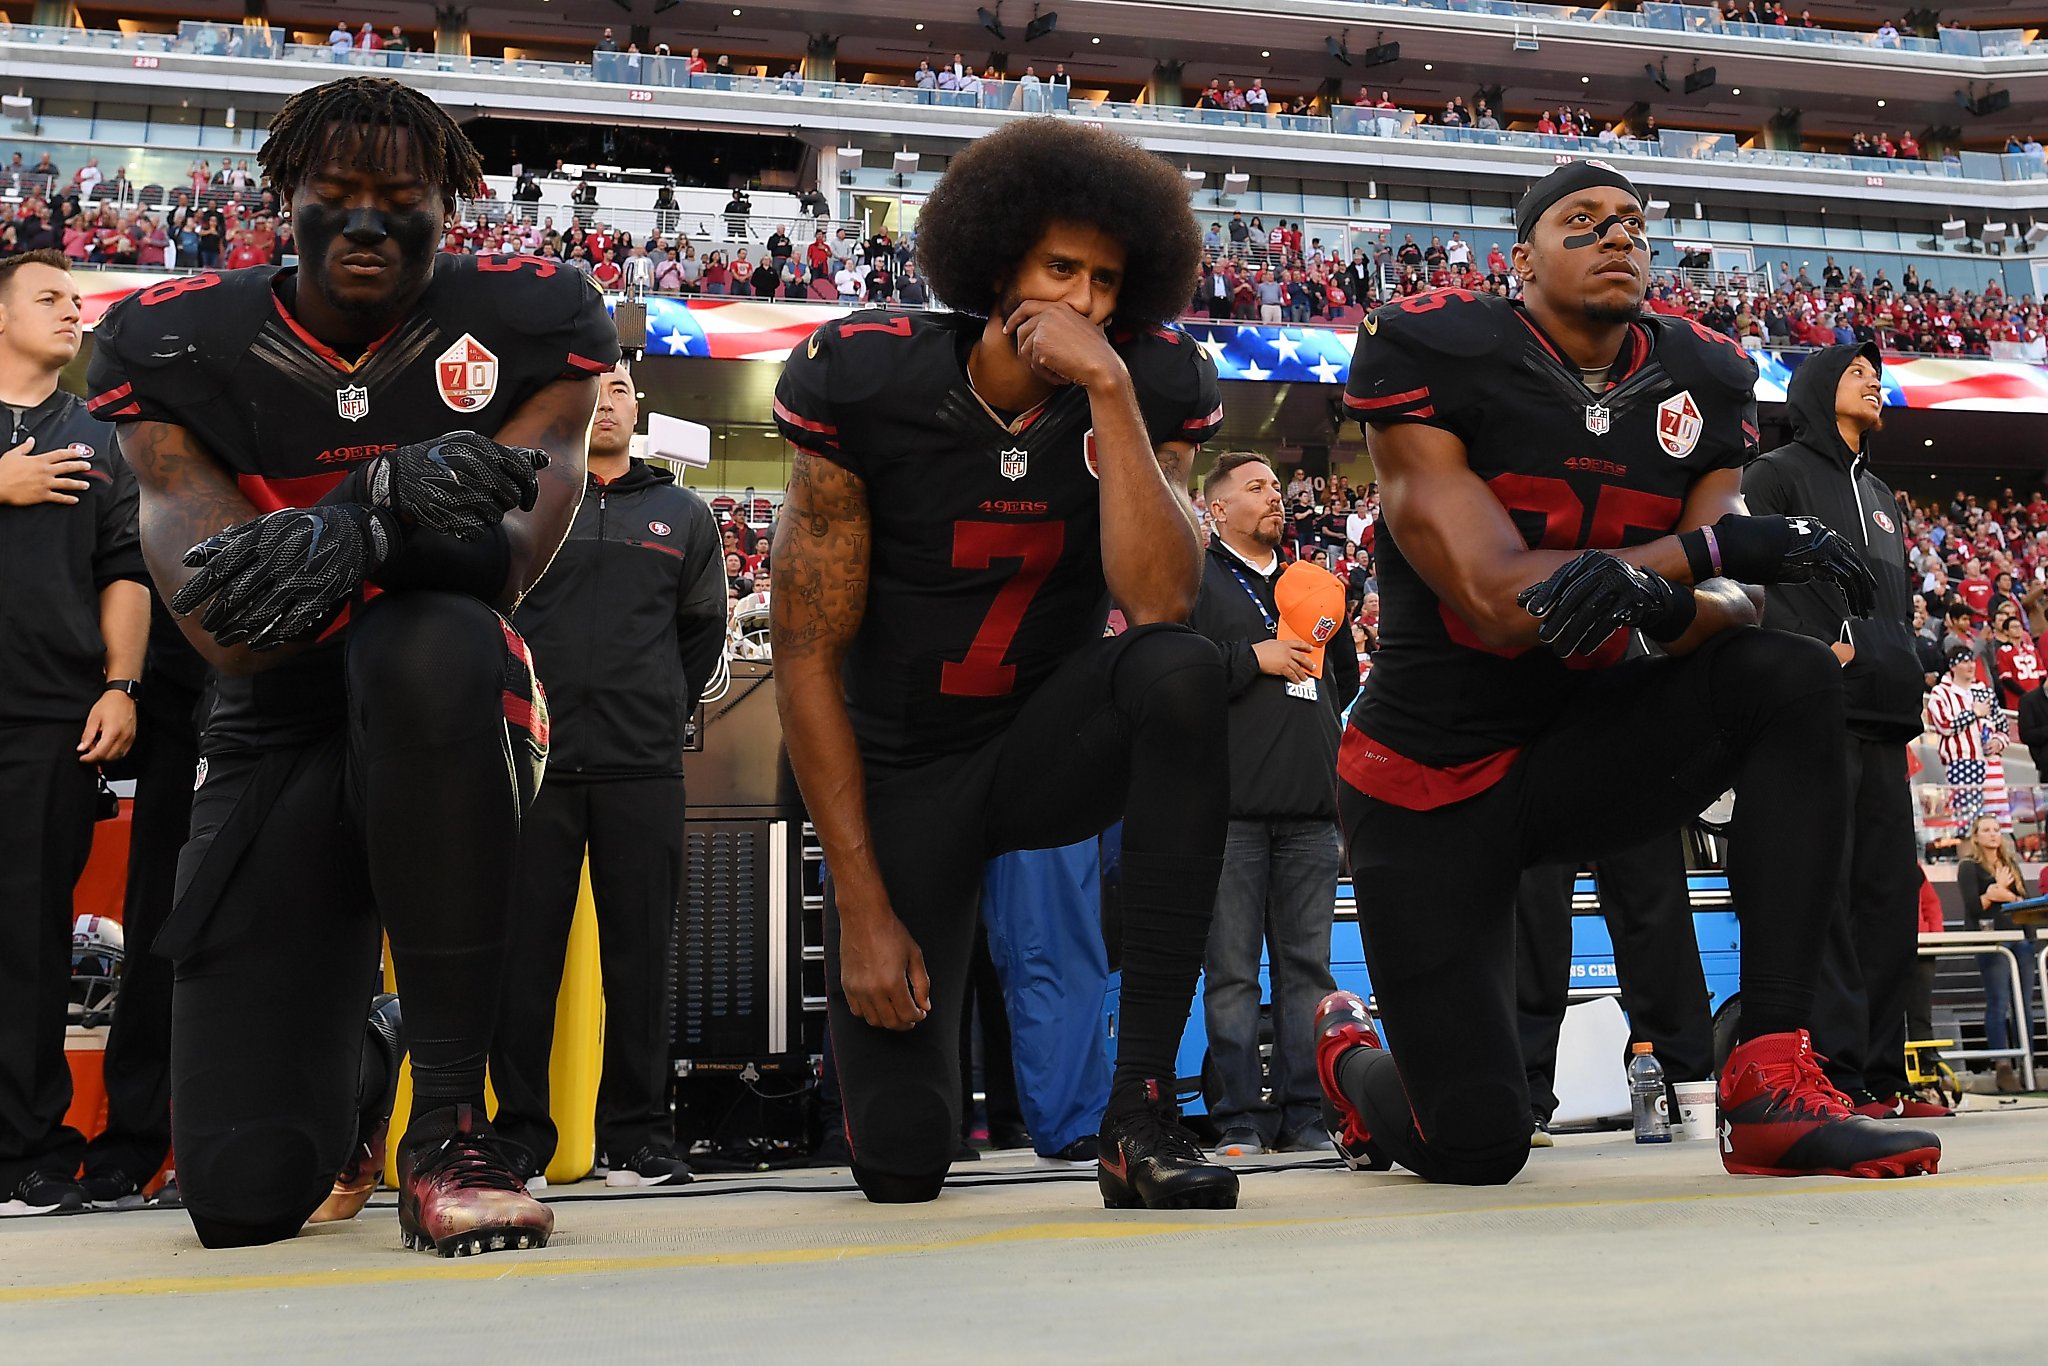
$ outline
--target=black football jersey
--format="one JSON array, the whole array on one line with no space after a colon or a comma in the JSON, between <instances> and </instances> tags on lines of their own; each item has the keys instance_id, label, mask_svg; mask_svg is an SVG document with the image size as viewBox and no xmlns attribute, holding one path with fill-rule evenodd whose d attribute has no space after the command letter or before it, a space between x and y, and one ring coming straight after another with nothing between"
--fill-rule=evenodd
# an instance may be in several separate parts
<instances>
[{"instance_id":1,"label":"black football jersey","mask_svg":"<svg viewBox=\"0 0 2048 1366\"><path fill-rule=\"evenodd\" d=\"M315 504L358 464L395 447L464 428L492 436L529 397L558 378L601 374L618 360L617 336L600 294L582 273L542 258L440 255L429 286L413 312L358 359L344 358L306 332L290 314L276 288L289 268L263 267L182 277L151 286L117 303L98 325L88 375L89 407L113 422L161 422L184 427L231 472L258 511ZM222 680L206 741L213 750L297 742L330 726L344 714L338 649L329 646L251 677Z\"/></svg>"},{"instance_id":2,"label":"black football jersey","mask_svg":"<svg viewBox=\"0 0 2048 1366\"><path fill-rule=\"evenodd\" d=\"M775 392L774 418L791 443L844 467L866 484L873 529L865 617L844 665L848 710L865 759L874 765L903 766L973 749L997 734L1064 657L1101 635L1109 607L1100 553L1099 483L1087 392L1070 386L1006 426L974 395L965 361L985 323L968 315L868 311L825 325L792 351ZM1185 334L1164 328L1110 337L1130 373L1152 444L1207 440L1221 426L1222 410L1214 364Z\"/></svg>"},{"instance_id":3,"label":"black football jersey","mask_svg":"<svg viewBox=\"0 0 2048 1366\"><path fill-rule=\"evenodd\" d=\"M1517 303L1460 289L1415 295L1380 308L1361 323L1346 393L1347 411L1363 423L1425 423L1461 439L1472 470L1490 486L1531 549L1625 549L1675 531L1690 489L1708 471L1741 467L1756 451L1755 365L1731 340L1682 319L1646 314L1630 331L1602 392L1589 390L1576 366ZM1617 631L1595 655L1566 662L1541 645L1508 653L1489 648L1404 558L1395 529L1382 520L1376 541L1382 608L1381 644L1340 754L1340 773L1361 791L1398 805L1423 810L1476 794L1503 775L1521 748L1550 722L1586 670L1619 661L1631 634Z\"/></svg>"}]
</instances>

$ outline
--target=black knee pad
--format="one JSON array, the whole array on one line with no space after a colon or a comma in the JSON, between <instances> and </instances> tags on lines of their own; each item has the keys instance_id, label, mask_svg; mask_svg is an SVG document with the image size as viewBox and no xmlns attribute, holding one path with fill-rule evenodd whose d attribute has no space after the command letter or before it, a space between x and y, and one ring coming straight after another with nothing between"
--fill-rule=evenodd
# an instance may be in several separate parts
<instances>
[{"instance_id":1,"label":"black knee pad","mask_svg":"<svg viewBox=\"0 0 2048 1366\"><path fill-rule=\"evenodd\" d=\"M322 1153L310 1133L286 1123L242 1126L211 1140L188 1144L177 1152L181 1197L203 1244L209 1248L261 1245L293 1236L330 1191L341 1157Z\"/></svg>"},{"instance_id":2,"label":"black knee pad","mask_svg":"<svg viewBox=\"0 0 2048 1366\"><path fill-rule=\"evenodd\" d=\"M1179 623L1157 623L1132 629L1115 666L1111 690L1119 707L1145 723L1165 726L1211 742L1224 720L1227 704L1222 659L1213 642Z\"/></svg>"},{"instance_id":3,"label":"black knee pad","mask_svg":"<svg viewBox=\"0 0 2048 1366\"><path fill-rule=\"evenodd\" d=\"M1526 1100L1511 1085L1481 1083L1456 1090L1439 1103L1422 1127L1431 1153L1441 1166L1434 1179L1465 1185L1503 1184L1517 1175L1528 1160L1532 1117Z\"/></svg>"},{"instance_id":4,"label":"black knee pad","mask_svg":"<svg viewBox=\"0 0 2048 1366\"><path fill-rule=\"evenodd\" d=\"M934 1199L959 1145L959 1122L952 1105L957 1102L931 1088L895 1084L863 1097L846 1096L856 1179L871 1200L881 1203L919 1202Z\"/></svg>"},{"instance_id":5,"label":"black knee pad","mask_svg":"<svg viewBox=\"0 0 2048 1366\"><path fill-rule=\"evenodd\" d=\"M946 1169L912 1175L876 1172L855 1161L851 1168L856 1182L871 1203L927 1203L936 1199L941 1192L946 1175Z\"/></svg>"}]
</instances>

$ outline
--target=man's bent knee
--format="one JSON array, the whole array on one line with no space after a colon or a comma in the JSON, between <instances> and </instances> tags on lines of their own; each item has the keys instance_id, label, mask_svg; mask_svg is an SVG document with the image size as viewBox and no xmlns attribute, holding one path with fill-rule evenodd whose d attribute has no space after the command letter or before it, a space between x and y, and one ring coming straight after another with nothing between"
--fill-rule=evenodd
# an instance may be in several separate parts
<instances>
[{"instance_id":1,"label":"man's bent knee","mask_svg":"<svg viewBox=\"0 0 2048 1366\"><path fill-rule=\"evenodd\" d=\"M180 1146L178 1164L181 1195L203 1246L216 1248L262 1245L294 1236L330 1190L341 1161L324 1155L308 1133L292 1125L259 1123L241 1126L219 1139Z\"/></svg>"},{"instance_id":2,"label":"man's bent knee","mask_svg":"<svg viewBox=\"0 0 2048 1366\"><path fill-rule=\"evenodd\" d=\"M1506 1085L1482 1085L1461 1090L1438 1104L1423 1131L1435 1167L1430 1179L1450 1184L1471 1185L1502 1185L1517 1176L1528 1160L1531 1116L1526 1100Z\"/></svg>"},{"instance_id":3,"label":"man's bent knee","mask_svg":"<svg viewBox=\"0 0 2048 1366\"><path fill-rule=\"evenodd\" d=\"M877 1203L920 1203L937 1197L958 1145L958 1121L947 1097L928 1087L896 1085L858 1099L847 1096L849 1128L855 1160L853 1167L856 1180L870 1200Z\"/></svg>"}]
</instances>

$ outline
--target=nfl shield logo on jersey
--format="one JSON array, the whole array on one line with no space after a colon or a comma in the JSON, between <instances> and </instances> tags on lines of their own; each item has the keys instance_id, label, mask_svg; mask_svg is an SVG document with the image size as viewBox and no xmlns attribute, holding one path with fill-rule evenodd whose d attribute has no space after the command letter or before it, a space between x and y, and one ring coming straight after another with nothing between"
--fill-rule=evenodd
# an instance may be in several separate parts
<instances>
[{"instance_id":1,"label":"nfl shield logo on jersey","mask_svg":"<svg viewBox=\"0 0 2048 1366\"><path fill-rule=\"evenodd\" d=\"M367 415L369 404L369 395L366 386L354 385L338 389L336 396L338 413L342 419L352 422L357 421Z\"/></svg>"},{"instance_id":2,"label":"nfl shield logo on jersey","mask_svg":"<svg viewBox=\"0 0 2048 1366\"><path fill-rule=\"evenodd\" d=\"M435 360L435 374L438 391L444 403L457 413L473 413L486 407L494 396L498 381L499 365L497 357L469 334L465 334Z\"/></svg>"},{"instance_id":3,"label":"nfl shield logo on jersey","mask_svg":"<svg viewBox=\"0 0 2048 1366\"><path fill-rule=\"evenodd\" d=\"M1588 405L1585 411L1585 425L1588 432L1596 436L1605 436L1611 428L1611 412L1604 404Z\"/></svg>"},{"instance_id":4,"label":"nfl shield logo on jersey","mask_svg":"<svg viewBox=\"0 0 2048 1366\"><path fill-rule=\"evenodd\" d=\"M1025 477L1028 469L1028 452L1020 448L1013 448L1000 451L1000 473L1005 480L1015 481Z\"/></svg>"},{"instance_id":5,"label":"nfl shield logo on jersey","mask_svg":"<svg viewBox=\"0 0 2048 1366\"><path fill-rule=\"evenodd\" d=\"M1703 421L1699 410L1689 391L1682 391L1660 403L1657 409L1657 434L1659 442L1666 453L1675 458L1683 458L1695 449L1703 429Z\"/></svg>"}]
</instances>

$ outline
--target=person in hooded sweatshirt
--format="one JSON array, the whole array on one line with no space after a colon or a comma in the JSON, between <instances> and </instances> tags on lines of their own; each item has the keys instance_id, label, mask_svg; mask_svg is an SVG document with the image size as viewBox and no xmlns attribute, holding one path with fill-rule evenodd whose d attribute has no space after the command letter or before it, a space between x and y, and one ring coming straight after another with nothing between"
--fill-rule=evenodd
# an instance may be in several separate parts
<instances>
[{"instance_id":1,"label":"person in hooded sweatshirt","mask_svg":"<svg viewBox=\"0 0 2048 1366\"><path fill-rule=\"evenodd\" d=\"M595 1134L613 1186L688 1182L689 1167L674 1156L667 1098L669 1027L666 993L684 866L684 732L724 649L727 598L717 523L705 503L668 472L629 455L639 410L633 382L623 363L601 377L591 431L587 489L560 552L513 614L545 693L552 734L545 780L522 827L502 1002L489 1065L499 1105L495 1132L526 1150L525 1178L545 1172L558 1141L549 1106L549 1069L557 998L587 849L599 933L606 1025Z\"/></svg>"},{"instance_id":2,"label":"person in hooded sweatshirt","mask_svg":"<svg viewBox=\"0 0 2048 1366\"><path fill-rule=\"evenodd\" d=\"M1918 872L1905 746L1920 733L1923 679L1913 642L1906 544L1892 487L1867 468L1870 437L1883 428L1882 358L1875 344L1829 346L1806 357L1787 386L1787 408L1793 439L1747 466L1741 488L1752 514L1808 515L1841 532L1860 551L1878 585L1875 609L1867 619L1853 619L1839 591L1826 582L1774 585L1767 592L1763 627L1811 636L1829 644L1842 662L1847 701L1849 779L1853 802L1811 1034L1831 1081L1870 1116L1928 1118L1950 1113L1910 1097L1905 1072L1906 1015L1916 973Z\"/></svg>"}]
</instances>

